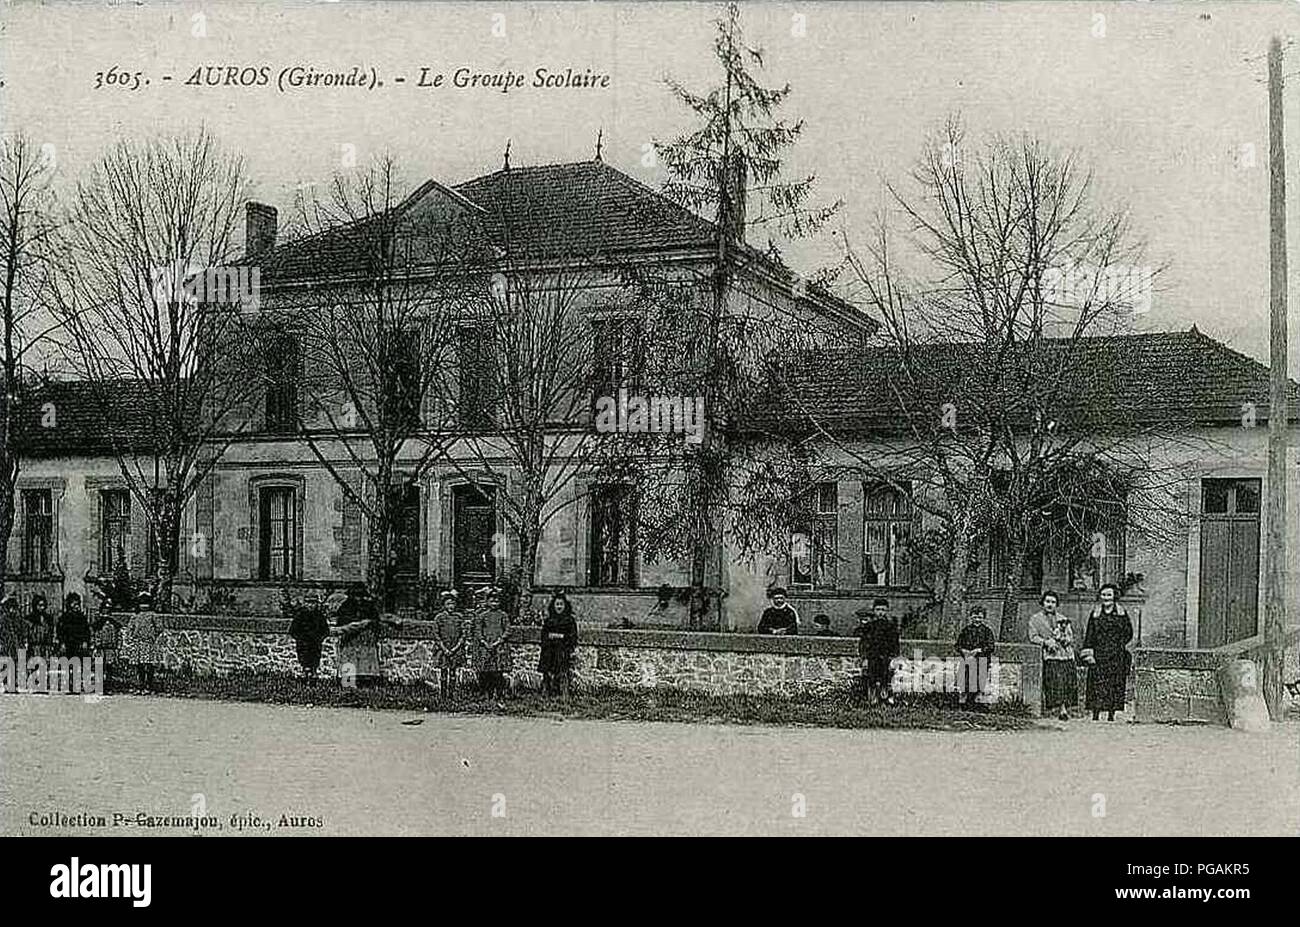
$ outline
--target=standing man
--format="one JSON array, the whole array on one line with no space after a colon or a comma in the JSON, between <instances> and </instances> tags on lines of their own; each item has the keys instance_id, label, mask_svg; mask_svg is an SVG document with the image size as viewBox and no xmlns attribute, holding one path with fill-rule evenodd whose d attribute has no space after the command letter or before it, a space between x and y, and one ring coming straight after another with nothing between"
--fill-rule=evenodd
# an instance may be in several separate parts
<instances>
[{"instance_id":1,"label":"standing man","mask_svg":"<svg viewBox=\"0 0 1300 927\"><path fill-rule=\"evenodd\" d=\"M764 610L757 627L757 634L797 635L798 631L798 615L795 609L788 603L786 590L780 586L770 591L771 606Z\"/></svg>"},{"instance_id":2,"label":"standing man","mask_svg":"<svg viewBox=\"0 0 1300 927\"><path fill-rule=\"evenodd\" d=\"M859 655L862 666L863 688L869 702L883 701L891 707L897 703L891 689L892 672L890 662L899 655L900 639L897 623L889 614L889 604L887 599L877 597L869 611L865 609L857 611L860 621L858 632L859 640Z\"/></svg>"}]
</instances>

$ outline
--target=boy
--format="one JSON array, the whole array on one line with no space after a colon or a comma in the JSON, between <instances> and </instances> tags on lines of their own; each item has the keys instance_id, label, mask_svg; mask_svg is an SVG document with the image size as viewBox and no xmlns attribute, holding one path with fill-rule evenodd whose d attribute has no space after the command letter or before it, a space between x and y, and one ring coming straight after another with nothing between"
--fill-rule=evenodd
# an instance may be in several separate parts
<instances>
[{"instance_id":1,"label":"boy","mask_svg":"<svg viewBox=\"0 0 1300 927\"><path fill-rule=\"evenodd\" d=\"M875 598L870 611L863 609L856 612L861 620L858 628L859 644L859 656L863 666L862 675L864 691L870 703L880 700L891 706L897 703L890 687L892 677L891 662L899 654L900 640L897 624L889 614L889 604L886 598Z\"/></svg>"}]
</instances>

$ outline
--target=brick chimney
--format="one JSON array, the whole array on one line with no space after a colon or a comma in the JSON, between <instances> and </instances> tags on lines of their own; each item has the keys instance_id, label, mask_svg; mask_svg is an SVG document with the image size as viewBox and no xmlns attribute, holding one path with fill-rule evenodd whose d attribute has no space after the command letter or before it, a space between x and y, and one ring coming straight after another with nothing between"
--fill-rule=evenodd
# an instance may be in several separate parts
<instances>
[{"instance_id":1,"label":"brick chimney","mask_svg":"<svg viewBox=\"0 0 1300 927\"><path fill-rule=\"evenodd\" d=\"M246 230L245 253L246 259L252 259L260 256L274 247L278 228L278 211L273 207L259 202L247 202L246 207Z\"/></svg>"}]
</instances>

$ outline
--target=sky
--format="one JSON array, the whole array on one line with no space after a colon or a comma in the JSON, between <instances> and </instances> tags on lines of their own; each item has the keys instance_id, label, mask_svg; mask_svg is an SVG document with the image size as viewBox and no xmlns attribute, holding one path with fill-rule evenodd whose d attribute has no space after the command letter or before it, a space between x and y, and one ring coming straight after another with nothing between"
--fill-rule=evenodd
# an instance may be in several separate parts
<instances>
[{"instance_id":1,"label":"sky","mask_svg":"<svg viewBox=\"0 0 1300 927\"><path fill-rule=\"evenodd\" d=\"M692 116L668 94L665 75L700 89L716 81L711 22L722 10L715 4L343 2L306 3L5 3L0 6L0 131L22 130L54 152L58 183L71 183L117 138L173 134L203 124L246 161L250 196L290 212L296 189L387 151L394 155L413 187L430 176L451 184L500 168L508 140L513 166L591 159L599 131L605 161L654 187L664 182L663 170L645 155L651 142L689 130ZM764 82L793 88L784 112L805 121L804 135L788 161L791 174L813 173L823 198L845 204L823 236L786 249L787 260L805 274L839 259L840 240L865 241L882 206L885 182L905 182L927 134L958 113L972 135L1030 132L1062 151L1074 151L1095 173L1099 204L1127 207L1152 264L1165 267L1149 310L1133 320L1139 331L1198 328L1244 353L1268 359L1268 142L1265 50L1271 34L1287 40L1299 30L1300 2L1127 2L741 4L746 41L765 50ZM1300 268L1300 49L1289 45L1285 94L1291 280ZM587 70L610 77L606 87L485 89L448 86L458 67L481 73ZM333 72L355 67L384 81L382 87L277 88L280 74L294 67ZM265 86L188 86L185 80L205 68L267 69ZM1300 292L1291 284L1290 373L1300 377ZM113 67L132 76L130 85L94 86ZM446 75L441 87L418 87L421 69Z\"/></svg>"}]
</instances>

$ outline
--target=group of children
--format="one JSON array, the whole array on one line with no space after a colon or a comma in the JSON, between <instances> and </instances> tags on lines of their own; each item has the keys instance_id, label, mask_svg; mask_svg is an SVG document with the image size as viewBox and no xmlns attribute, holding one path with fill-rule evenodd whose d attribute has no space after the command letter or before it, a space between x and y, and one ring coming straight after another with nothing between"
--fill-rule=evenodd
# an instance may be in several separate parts
<instances>
[{"instance_id":1,"label":"group of children","mask_svg":"<svg viewBox=\"0 0 1300 927\"><path fill-rule=\"evenodd\" d=\"M364 584L355 583L337 612L336 621L339 638L339 664L341 673L347 668L359 685L373 684L381 678L377 644L384 625L395 627L424 627L430 632L438 669L440 694L446 699L454 698L460 670L468 664L472 666L481 688L490 694L501 695L508 690L507 676L512 660L508 638L509 620L503 607L501 591L491 586L480 590L478 603L465 610L459 605L460 595L452 588L439 593L439 606L427 620L405 620L384 617Z\"/></svg>"},{"instance_id":2,"label":"group of children","mask_svg":"<svg viewBox=\"0 0 1300 927\"><path fill-rule=\"evenodd\" d=\"M141 688L154 689L156 668L162 663L161 646L162 625L153 609L152 597L147 591L139 594L135 603L135 612L124 618L104 608L93 623L83 608L81 595L72 591L65 596L62 611L56 616L50 612L47 598L39 593L32 595L27 613L22 615L18 598L11 593L0 598L0 655L17 662L21 652L28 658L69 658L102 657L109 678L102 681L108 690L118 670L124 666L132 667Z\"/></svg>"}]
</instances>

